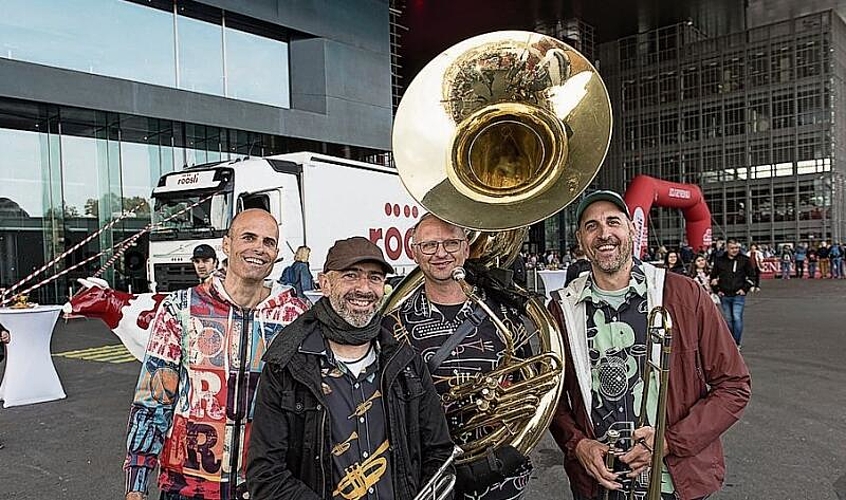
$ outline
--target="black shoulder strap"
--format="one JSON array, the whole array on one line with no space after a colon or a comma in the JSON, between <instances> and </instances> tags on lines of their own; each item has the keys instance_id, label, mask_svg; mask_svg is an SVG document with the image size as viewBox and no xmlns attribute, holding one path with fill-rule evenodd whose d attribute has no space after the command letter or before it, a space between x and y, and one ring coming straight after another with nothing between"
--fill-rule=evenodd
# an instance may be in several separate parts
<instances>
[{"instance_id":1,"label":"black shoulder strap","mask_svg":"<svg viewBox=\"0 0 846 500\"><path fill-rule=\"evenodd\" d=\"M427 363L430 373L434 372L450 354L454 348L462 342L470 332L481 324L487 316L487 312L482 308L477 306L455 331L442 345L428 361Z\"/></svg>"}]
</instances>

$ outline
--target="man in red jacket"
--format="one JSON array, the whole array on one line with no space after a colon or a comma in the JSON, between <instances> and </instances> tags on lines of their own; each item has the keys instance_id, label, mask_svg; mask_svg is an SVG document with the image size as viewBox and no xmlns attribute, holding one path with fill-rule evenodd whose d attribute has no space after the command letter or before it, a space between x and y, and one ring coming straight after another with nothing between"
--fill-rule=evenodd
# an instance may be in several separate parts
<instances>
[{"instance_id":1,"label":"man in red jacket","mask_svg":"<svg viewBox=\"0 0 846 500\"><path fill-rule=\"evenodd\" d=\"M739 419L750 397L750 376L720 313L706 292L689 278L659 269L632 256L634 227L623 199L612 191L599 191L586 196L577 209L577 239L591 262L591 270L554 294L549 308L564 332L566 362L563 394L550 430L565 455L565 465L575 500L605 498L616 500L626 498L629 490L644 491L648 483L645 473L655 451L654 428L658 389L658 377L650 377L645 425L638 427L644 385L641 377L648 357L646 340L648 311L661 304L673 318L673 351L671 356L666 415L667 426L662 449L664 466L660 473L662 499L701 499L721 489L725 468L720 436ZM612 471L606 465L608 431L618 430L622 438L613 452L618 457Z\"/></svg>"}]
</instances>

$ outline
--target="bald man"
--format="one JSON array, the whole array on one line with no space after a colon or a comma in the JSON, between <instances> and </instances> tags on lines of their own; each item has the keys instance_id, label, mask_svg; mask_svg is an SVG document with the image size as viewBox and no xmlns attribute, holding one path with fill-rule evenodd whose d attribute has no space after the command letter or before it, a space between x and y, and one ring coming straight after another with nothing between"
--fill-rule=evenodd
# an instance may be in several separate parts
<instances>
[{"instance_id":1,"label":"bald man","mask_svg":"<svg viewBox=\"0 0 846 500\"><path fill-rule=\"evenodd\" d=\"M151 334L129 417L126 461L126 500L146 499L149 478L156 466L160 466L159 487L163 500L204 499L246 499L245 469L246 445L253 414L253 396L263 363L260 359L275 336L308 307L288 288L273 296L263 282L271 271L278 252L278 224L271 214L259 209L249 209L237 215L223 241L223 251L229 260L225 279L215 275L198 286L173 293L163 302L151 327Z\"/></svg>"}]
</instances>

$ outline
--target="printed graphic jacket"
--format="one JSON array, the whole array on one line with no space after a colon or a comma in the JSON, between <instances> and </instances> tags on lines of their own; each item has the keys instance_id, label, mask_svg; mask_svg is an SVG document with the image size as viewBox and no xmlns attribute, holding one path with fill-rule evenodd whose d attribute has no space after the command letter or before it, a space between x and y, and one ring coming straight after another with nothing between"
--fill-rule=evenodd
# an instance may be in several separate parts
<instances>
[{"instance_id":1,"label":"printed graphic jacket","mask_svg":"<svg viewBox=\"0 0 846 500\"><path fill-rule=\"evenodd\" d=\"M302 341L311 335L322 335L318 322L309 311L284 331L283 336L268 352L256 399L256 423L251 433L248 473L251 498L255 500L280 499L319 500L332 498L331 418L346 418L346 416L330 415L322 392L319 356L301 351ZM389 452L395 500L412 500L452 452L453 446L438 395L423 361L407 344L397 342L389 331L382 329L378 338L381 348L380 359L383 402L388 424Z\"/></svg>"},{"instance_id":2,"label":"printed graphic jacket","mask_svg":"<svg viewBox=\"0 0 846 500\"><path fill-rule=\"evenodd\" d=\"M197 287L172 293L161 305L151 328L150 338L131 409L128 427L126 469L126 491L147 491L148 478L156 465L160 466L159 489L189 497L226 500L245 498L245 456L254 406L253 397L263 363L261 359L275 336L308 307L288 289L266 299L253 310L245 310L233 303L226 293L220 277L215 276Z\"/></svg>"},{"instance_id":3,"label":"printed graphic jacket","mask_svg":"<svg viewBox=\"0 0 846 500\"><path fill-rule=\"evenodd\" d=\"M751 381L749 372L718 309L705 290L694 281L674 273L666 273L644 262L648 288L647 297L649 310L661 303L668 311L674 323L668 390L666 439L668 446L664 460L669 470L679 498L686 500L704 497L719 490L724 480L725 466L720 436L739 419L751 395ZM580 494L590 498L596 498L601 488L582 466L575 454L575 448L582 439L595 439L591 417L591 369L586 332L585 303L577 301L586 285L587 275L582 275L559 292L561 301L551 300L549 307L558 324L563 325L566 357L564 388L551 428L552 435L565 455L565 469L572 485Z\"/></svg>"}]
</instances>

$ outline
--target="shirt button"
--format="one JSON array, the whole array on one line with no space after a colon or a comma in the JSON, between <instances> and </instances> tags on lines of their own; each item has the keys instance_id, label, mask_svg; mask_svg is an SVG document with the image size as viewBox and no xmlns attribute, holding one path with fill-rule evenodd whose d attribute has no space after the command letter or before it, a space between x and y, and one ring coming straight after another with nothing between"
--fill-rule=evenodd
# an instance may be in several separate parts
<instances>
[{"instance_id":1,"label":"shirt button","mask_svg":"<svg viewBox=\"0 0 846 500\"><path fill-rule=\"evenodd\" d=\"M458 352L457 354L457 351L453 350L451 353L452 356L457 356Z\"/></svg>"},{"instance_id":2,"label":"shirt button","mask_svg":"<svg viewBox=\"0 0 846 500\"><path fill-rule=\"evenodd\" d=\"M356 389L357 389L361 386L360 385L359 383L355 383L353 387Z\"/></svg>"},{"instance_id":3,"label":"shirt button","mask_svg":"<svg viewBox=\"0 0 846 500\"><path fill-rule=\"evenodd\" d=\"M365 418L363 417L362 416L359 420L360 423L364 423L365 422Z\"/></svg>"},{"instance_id":4,"label":"shirt button","mask_svg":"<svg viewBox=\"0 0 846 500\"><path fill-rule=\"evenodd\" d=\"M317 410L321 410L322 408L322 407L319 403L316 407Z\"/></svg>"},{"instance_id":5,"label":"shirt button","mask_svg":"<svg viewBox=\"0 0 846 500\"><path fill-rule=\"evenodd\" d=\"M374 494L375 491L374 488L370 487L372 488L369 488L368 492L371 494Z\"/></svg>"},{"instance_id":6,"label":"shirt button","mask_svg":"<svg viewBox=\"0 0 846 500\"><path fill-rule=\"evenodd\" d=\"M617 321L617 317L615 315L613 318L612 316L612 321L616 322Z\"/></svg>"},{"instance_id":7,"label":"shirt button","mask_svg":"<svg viewBox=\"0 0 846 500\"><path fill-rule=\"evenodd\" d=\"M368 451L367 453L366 451L362 453L362 455L365 459L366 458L369 456Z\"/></svg>"}]
</instances>

